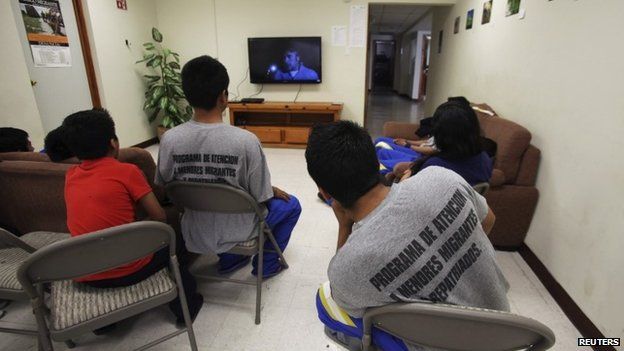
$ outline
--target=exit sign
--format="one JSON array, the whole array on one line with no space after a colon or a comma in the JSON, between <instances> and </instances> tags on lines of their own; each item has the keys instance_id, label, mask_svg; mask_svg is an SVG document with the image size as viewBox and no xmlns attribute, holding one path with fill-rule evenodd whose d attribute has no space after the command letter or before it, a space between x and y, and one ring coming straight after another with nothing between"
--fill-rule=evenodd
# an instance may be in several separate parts
<instances>
[{"instance_id":1,"label":"exit sign","mask_svg":"<svg viewBox=\"0 0 624 351\"><path fill-rule=\"evenodd\" d=\"M118 9L125 10L127 10L127 4L126 0L116 0L116 4Z\"/></svg>"}]
</instances>

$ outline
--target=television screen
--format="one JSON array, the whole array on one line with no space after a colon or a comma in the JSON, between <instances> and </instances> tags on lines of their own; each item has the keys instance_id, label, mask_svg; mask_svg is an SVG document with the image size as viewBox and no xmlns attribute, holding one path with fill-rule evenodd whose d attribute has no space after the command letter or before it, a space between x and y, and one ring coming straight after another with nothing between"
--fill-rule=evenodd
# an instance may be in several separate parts
<instances>
[{"instance_id":1,"label":"television screen","mask_svg":"<svg viewBox=\"0 0 624 351\"><path fill-rule=\"evenodd\" d=\"M248 38L248 45L250 76L251 83L257 84L276 83L316 84L321 83L321 37L293 37L291 38Z\"/></svg>"}]
</instances>

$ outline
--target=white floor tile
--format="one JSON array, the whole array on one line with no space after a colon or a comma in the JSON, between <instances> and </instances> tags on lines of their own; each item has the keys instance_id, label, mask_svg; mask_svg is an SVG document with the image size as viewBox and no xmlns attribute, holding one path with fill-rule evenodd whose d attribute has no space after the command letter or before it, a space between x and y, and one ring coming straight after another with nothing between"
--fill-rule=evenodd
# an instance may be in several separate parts
<instances>
[{"instance_id":1,"label":"white floor tile","mask_svg":"<svg viewBox=\"0 0 624 351\"><path fill-rule=\"evenodd\" d=\"M199 289L205 298L205 304L194 324L195 332L200 350L216 351L265 350L332 351L345 350L324 335L323 328L316 315L315 297L318 286L327 280L327 267L335 251L337 226L331 209L316 197L317 188L307 174L303 150L266 148L265 152L271 171L273 184L293 194L300 200L303 211L285 254L290 267L281 274L266 281L263 288L262 325L254 325L255 301L255 287L236 284L200 280ZM578 350L576 339L580 335L523 260L517 253L498 252L498 260L511 286L509 297L513 312L539 320L553 329L557 337L557 343L554 350ZM78 347L74 350L128 350L168 333L174 328L174 318L165 306L122 322L114 332L105 336L86 335L76 340ZM15 303L8 308L8 314L0 322L0 326L35 325L28 303ZM33 337L5 334L0 339L0 350L35 350L35 341ZM155 350L184 350L188 345L187 335L183 334L156 347ZM215 258L206 257L197 262L192 269L204 272L214 272ZM253 280L250 265L233 274L235 278ZM152 146L147 149L156 157L159 146ZM65 344L55 343L56 350L66 350Z\"/></svg>"}]
</instances>

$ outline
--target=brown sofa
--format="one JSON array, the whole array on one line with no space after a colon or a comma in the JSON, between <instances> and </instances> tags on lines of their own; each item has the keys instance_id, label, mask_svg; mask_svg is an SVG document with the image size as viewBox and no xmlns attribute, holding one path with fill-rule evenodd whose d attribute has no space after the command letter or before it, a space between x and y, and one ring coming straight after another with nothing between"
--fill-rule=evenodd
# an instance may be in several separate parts
<instances>
[{"instance_id":1,"label":"brown sofa","mask_svg":"<svg viewBox=\"0 0 624 351\"><path fill-rule=\"evenodd\" d=\"M47 155L39 153L17 152L0 153L0 189L2 189L2 201L0 201L0 225L19 234L23 234L34 231L68 232L66 224L66 211L64 199L64 180L66 171L73 165L77 163L77 159L71 159L61 163L54 163L50 161ZM164 203L164 188L153 184L156 166L149 152L140 148L125 148L120 150L119 161L136 164L144 173L156 196L160 202ZM179 212L172 206L164 206L170 224L177 230L179 229ZM138 213L139 218L144 215Z\"/></svg>"},{"instance_id":2,"label":"brown sofa","mask_svg":"<svg viewBox=\"0 0 624 351\"><path fill-rule=\"evenodd\" d=\"M513 122L500 117L487 104L472 104L475 108L490 111L490 114L475 110L479 119L483 135L495 141L498 147L494 163L494 169L490 184L490 189L485 197L496 216L496 222L490 235L491 240L495 247L506 250L514 250L521 246L527 234L536 206L539 194L535 184L540 157L540 150L530 144L531 134L527 129ZM384 126L383 132L384 136L396 138L415 139L415 133L418 128L418 124L387 122Z\"/></svg>"}]
</instances>

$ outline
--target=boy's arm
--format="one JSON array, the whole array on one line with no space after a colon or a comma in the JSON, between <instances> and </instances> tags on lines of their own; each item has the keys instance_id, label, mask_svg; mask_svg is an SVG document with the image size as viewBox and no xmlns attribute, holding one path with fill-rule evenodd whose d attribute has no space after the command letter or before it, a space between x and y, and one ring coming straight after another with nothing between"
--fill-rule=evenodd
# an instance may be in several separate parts
<instances>
[{"instance_id":1,"label":"boy's arm","mask_svg":"<svg viewBox=\"0 0 624 351\"><path fill-rule=\"evenodd\" d=\"M169 182L174 180L174 164L172 158L172 151L165 135L163 135L160 144L155 175L154 183L158 185L164 185Z\"/></svg>"},{"instance_id":2,"label":"boy's arm","mask_svg":"<svg viewBox=\"0 0 624 351\"><path fill-rule=\"evenodd\" d=\"M486 235L489 235L495 223L496 218L492 210L488 206L488 212L486 216L481 222L482 227Z\"/></svg>"},{"instance_id":3,"label":"boy's arm","mask_svg":"<svg viewBox=\"0 0 624 351\"><path fill-rule=\"evenodd\" d=\"M153 192L149 192L149 193L139 199L138 203L149 217L145 219L162 222L166 222L166 214L163 208L162 208Z\"/></svg>"},{"instance_id":4,"label":"boy's arm","mask_svg":"<svg viewBox=\"0 0 624 351\"><path fill-rule=\"evenodd\" d=\"M438 150L430 146L423 146L415 145L411 145L411 149L424 155L431 156L429 155L434 155L438 153Z\"/></svg>"}]
</instances>

